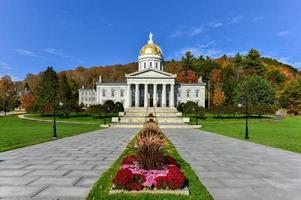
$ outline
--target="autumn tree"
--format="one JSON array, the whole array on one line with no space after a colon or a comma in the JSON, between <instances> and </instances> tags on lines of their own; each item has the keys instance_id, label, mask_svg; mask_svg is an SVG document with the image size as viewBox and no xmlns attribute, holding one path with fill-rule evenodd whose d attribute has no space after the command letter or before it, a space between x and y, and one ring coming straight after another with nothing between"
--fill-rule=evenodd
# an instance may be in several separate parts
<instances>
[{"instance_id":1,"label":"autumn tree","mask_svg":"<svg viewBox=\"0 0 301 200\"><path fill-rule=\"evenodd\" d=\"M184 72L186 71L181 71L181 72L177 74L177 82L184 83L196 83L198 79L195 72L192 70L187 70L189 71Z\"/></svg>"},{"instance_id":2,"label":"autumn tree","mask_svg":"<svg viewBox=\"0 0 301 200\"><path fill-rule=\"evenodd\" d=\"M291 107L301 109L301 76L298 80L291 82L288 86L283 92L279 100L281 106L285 108L289 108Z\"/></svg>"},{"instance_id":3,"label":"autumn tree","mask_svg":"<svg viewBox=\"0 0 301 200\"><path fill-rule=\"evenodd\" d=\"M214 106L218 106L224 103L225 99L225 96L223 91L222 90L222 73L221 69L215 69L211 72L210 79L210 80L212 84L212 103Z\"/></svg>"},{"instance_id":4,"label":"autumn tree","mask_svg":"<svg viewBox=\"0 0 301 200\"><path fill-rule=\"evenodd\" d=\"M6 75L0 79L0 110L6 112L13 110L19 106L20 105L20 101L18 96L17 95L16 88L10 76Z\"/></svg>"}]
</instances>

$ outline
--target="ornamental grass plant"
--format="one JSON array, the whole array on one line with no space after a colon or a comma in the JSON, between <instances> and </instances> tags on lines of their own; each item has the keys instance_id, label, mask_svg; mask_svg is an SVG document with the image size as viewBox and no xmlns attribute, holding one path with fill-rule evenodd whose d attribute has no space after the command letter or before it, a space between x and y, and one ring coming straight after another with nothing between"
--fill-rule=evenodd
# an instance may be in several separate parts
<instances>
[{"instance_id":1,"label":"ornamental grass plant","mask_svg":"<svg viewBox=\"0 0 301 200\"><path fill-rule=\"evenodd\" d=\"M160 129L157 123L153 122L146 122L140 133L137 137L135 141L135 150L137 158L138 165L143 169L149 170L156 169L162 169L165 163L164 156L167 144L167 141L163 135L161 134Z\"/></svg>"}]
</instances>

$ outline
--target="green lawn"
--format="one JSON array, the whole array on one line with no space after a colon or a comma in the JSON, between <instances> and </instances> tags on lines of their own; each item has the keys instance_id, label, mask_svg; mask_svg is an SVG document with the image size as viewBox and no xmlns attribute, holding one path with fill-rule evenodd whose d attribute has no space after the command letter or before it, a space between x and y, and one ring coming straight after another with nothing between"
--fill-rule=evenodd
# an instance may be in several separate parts
<instances>
[{"instance_id":1,"label":"green lawn","mask_svg":"<svg viewBox=\"0 0 301 200\"><path fill-rule=\"evenodd\" d=\"M39 122L21 119L16 116L9 116L5 117L0 117L0 152L13 149L31 145L47 141L52 140L52 123L44 122ZM95 130L100 129L99 124L86 125L88 124L69 124L57 123L57 133L59 138L71 136L91 131Z\"/></svg>"},{"instance_id":2,"label":"green lawn","mask_svg":"<svg viewBox=\"0 0 301 200\"><path fill-rule=\"evenodd\" d=\"M58 116L57 117L57 121L62 121L79 122L84 122L93 123L102 124L106 122L106 123L110 123L111 121L111 115L109 118L109 116L105 118L104 117L100 118L99 116L92 116L85 114L71 113L68 117ZM48 120L53 120L53 117L51 116L42 116L39 114L29 114L25 116L28 117L37 119ZM113 114L112 116L114 116Z\"/></svg>"},{"instance_id":3,"label":"green lawn","mask_svg":"<svg viewBox=\"0 0 301 200\"><path fill-rule=\"evenodd\" d=\"M293 117L288 117L282 120L277 120L273 118L265 118L257 119L253 118L249 120L249 133L250 141L261 144L295 152L301 153L301 116L295 116ZM245 119L241 118L222 118L214 118L210 117L205 120L200 120L200 124L204 126L200 129L240 139L244 139L245 127ZM192 119L192 123L194 123L194 119Z\"/></svg>"},{"instance_id":4,"label":"green lawn","mask_svg":"<svg viewBox=\"0 0 301 200\"><path fill-rule=\"evenodd\" d=\"M126 155L133 154L128 147L122 154L108 170L104 173L102 175L92 189L87 199L90 200L104 200L102 199L111 200L170 200L212 200L212 198L205 187L204 187L191 167L187 162L185 162L177 152L174 146L170 143L168 151L168 154L172 156L177 160L179 164L181 169L189 181L188 186L191 193L189 196L182 195L160 194L115 194L109 195L109 191L112 186L112 180L115 176L115 175L119 168L122 160ZM134 142L132 141L129 145L130 145Z\"/></svg>"}]
</instances>

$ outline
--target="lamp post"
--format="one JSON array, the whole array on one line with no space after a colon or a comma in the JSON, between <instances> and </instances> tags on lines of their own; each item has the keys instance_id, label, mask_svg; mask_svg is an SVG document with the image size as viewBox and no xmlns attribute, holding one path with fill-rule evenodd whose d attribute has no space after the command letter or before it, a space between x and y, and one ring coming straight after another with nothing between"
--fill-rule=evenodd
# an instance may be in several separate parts
<instances>
[{"instance_id":1,"label":"lamp post","mask_svg":"<svg viewBox=\"0 0 301 200\"><path fill-rule=\"evenodd\" d=\"M55 98L54 96L53 103L53 139L57 139L56 124L56 107ZM60 101L59 104L59 106L63 106L63 102Z\"/></svg>"},{"instance_id":2,"label":"lamp post","mask_svg":"<svg viewBox=\"0 0 301 200\"><path fill-rule=\"evenodd\" d=\"M245 139L248 140L249 140L249 133L248 124L249 112L248 108L249 110L248 105L248 98L249 97L245 96ZM239 102L238 107L242 107L242 104L240 103Z\"/></svg>"},{"instance_id":3,"label":"lamp post","mask_svg":"<svg viewBox=\"0 0 301 200\"><path fill-rule=\"evenodd\" d=\"M195 119L195 125L197 125L197 117L195 112L195 108L191 109L193 110L193 112Z\"/></svg>"}]
</instances>

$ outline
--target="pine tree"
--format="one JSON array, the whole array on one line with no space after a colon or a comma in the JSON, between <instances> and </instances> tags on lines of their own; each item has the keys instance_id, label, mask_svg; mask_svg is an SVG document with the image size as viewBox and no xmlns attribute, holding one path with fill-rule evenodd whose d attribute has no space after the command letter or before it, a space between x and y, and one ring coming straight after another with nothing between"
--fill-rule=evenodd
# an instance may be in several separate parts
<instances>
[{"instance_id":1,"label":"pine tree","mask_svg":"<svg viewBox=\"0 0 301 200\"><path fill-rule=\"evenodd\" d=\"M57 74L53 69L52 67L48 67L46 71L42 74L42 77L37 89L36 97L37 99L37 106L39 107L39 111L43 113L51 113L53 106L58 104L58 95L59 83Z\"/></svg>"}]
</instances>

